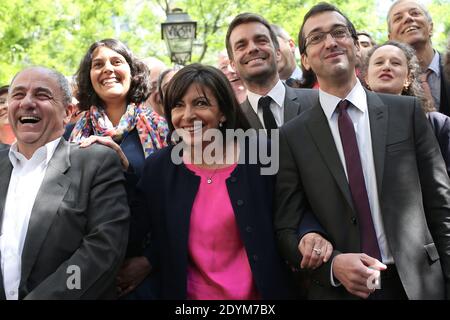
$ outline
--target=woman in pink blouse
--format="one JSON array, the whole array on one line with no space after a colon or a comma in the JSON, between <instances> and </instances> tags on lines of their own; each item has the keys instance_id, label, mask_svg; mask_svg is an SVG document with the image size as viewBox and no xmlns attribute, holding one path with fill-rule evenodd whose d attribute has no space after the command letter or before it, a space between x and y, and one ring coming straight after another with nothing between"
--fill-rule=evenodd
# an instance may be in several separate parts
<instances>
[{"instance_id":1,"label":"woman in pink blouse","mask_svg":"<svg viewBox=\"0 0 450 320\"><path fill-rule=\"evenodd\" d=\"M261 175L261 163L251 164L244 155L248 155L249 147L265 137L252 137L241 143L234 139L226 139L227 130L248 129L249 125L226 78L218 69L193 63L177 72L168 85L164 101L165 113L173 141L181 137L181 142L156 152L147 158L142 177L138 185L140 205L133 208L134 216L132 223L145 234L150 228L152 236L150 249L146 255L152 266L155 288L161 299L288 299L293 297L288 267L281 259L277 251L272 223L272 199L274 175ZM215 139L206 138L207 134L214 135Z\"/></svg>"}]
</instances>

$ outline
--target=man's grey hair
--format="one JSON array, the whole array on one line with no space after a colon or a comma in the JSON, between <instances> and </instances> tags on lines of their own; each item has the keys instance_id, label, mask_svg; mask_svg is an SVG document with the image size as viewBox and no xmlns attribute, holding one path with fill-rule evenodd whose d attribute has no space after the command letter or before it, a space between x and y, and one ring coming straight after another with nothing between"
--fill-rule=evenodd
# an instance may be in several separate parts
<instances>
[{"instance_id":1,"label":"man's grey hair","mask_svg":"<svg viewBox=\"0 0 450 320\"><path fill-rule=\"evenodd\" d=\"M56 70L47 67L39 66L32 66L24 69L20 71L15 75L11 81L11 86L10 84L9 90L13 89L12 88L12 85L16 77L21 73L26 70L33 69L40 69L46 72L47 73L57 81L58 86L61 91L62 96L63 100L63 106L66 108L72 101L72 95L71 88L67 79L64 75Z\"/></svg>"},{"instance_id":2,"label":"man's grey hair","mask_svg":"<svg viewBox=\"0 0 450 320\"><path fill-rule=\"evenodd\" d=\"M420 2L416 0L398 0L394 2L389 9L387 14L387 18L388 32L391 32L391 25L390 16L393 9L397 4L408 1L417 3L417 4L419 7L424 13L429 23L432 23L432 18L427 8Z\"/></svg>"},{"instance_id":3,"label":"man's grey hair","mask_svg":"<svg viewBox=\"0 0 450 320\"><path fill-rule=\"evenodd\" d=\"M285 29L280 26L275 24L271 24L271 27L277 37L279 37L287 41L291 40L292 39L289 34Z\"/></svg>"}]
</instances>

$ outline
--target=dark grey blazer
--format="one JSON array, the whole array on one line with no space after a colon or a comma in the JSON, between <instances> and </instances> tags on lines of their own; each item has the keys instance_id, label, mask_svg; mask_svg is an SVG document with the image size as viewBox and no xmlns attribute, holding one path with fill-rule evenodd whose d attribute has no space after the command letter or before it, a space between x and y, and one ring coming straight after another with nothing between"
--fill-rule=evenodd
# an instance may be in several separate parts
<instances>
[{"instance_id":1,"label":"dark grey blazer","mask_svg":"<svg viewBox=\"0 0 450 320\"><path fill-rule=\"evenodd\" d=\"M32 210L22 256L21 282L19 288L19 299L90 299L115 298L115 277L122 262L126 249L129 225L129 209L124 184L124 178L118 156L112 149L96 144L85 149L61 140L49 164ZM7 150L0 152L0 218L1 222L12 168ZM69 290L67 286L68 277L73 273L66 273L71 265L78 266L80 271L81 288ZM5 299L2 274L0 272L0 299Z\"/></svg>"},{"instance_id":2,"label":"dark grey blazer","mask_svg":"<svg viewBox=\"0 0 450 320\"><path fill-rule=\"evenodd\" d=\"M6 144L0 143L0 151L7 149L9 149L10 146Z\"/></svg>"},{"instance_id":3,"label":"dark grey blazer","mask_svg":"<svg viewBox=\"0 0 450 320\"><path fill-rule=\"evenodd\" d=\"M381 210L387 241L407 296L411 299L442 299L448 296L450 288L450 183L438 144L417 99L412 97L376 94L367 91L368 106L376 175ZM282 255L296 266L300 260L297 245L296 229L306 207L310 208L334 245L335 250L331 259L320 268L312 272L312 283L309 293L309 299L354 299L343 286L336 288L330 285L330 270L332 258L340 252L344 253L361 252L358 222L345 174L326 118L320 105L317 92L309 91L303 101L315 101L310 109L280 128L280 167L276 187L276 209L274 223Z\"/></svg>"},{"instance_id":4,"label":"dark grey blazer","mask_svg":"<svg viewBox=\"0 0 450 320\"><path fill-rule=\"evenodd\" d=\"M298 115L303 111L302 106L300 103L302 96L302 89L297 89L284 85L286 89L286 93L284 103L284 123L294 118ZM242 109L250 124L252 128L257 129L264 129L264 127L260 120L258 116L254 111L250 104L248 97L241 105Z\"/></svg>"}]
</instances>

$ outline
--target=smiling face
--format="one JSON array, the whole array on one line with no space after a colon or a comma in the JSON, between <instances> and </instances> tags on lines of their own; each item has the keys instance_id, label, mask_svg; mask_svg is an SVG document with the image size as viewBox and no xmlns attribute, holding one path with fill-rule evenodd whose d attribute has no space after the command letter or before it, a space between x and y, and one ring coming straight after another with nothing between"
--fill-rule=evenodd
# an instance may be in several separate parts
<instances>
[{"instance_id":1,"label":"smiling face","mask_svg":"<svg viewBox=\"0 0 450 320\"><path fill-rule=\"evenodd\" d=\"M61 136L64 132L65 125L69 122L71 114L71 105L65 107L63 95L62 91L54 75L50 74L48 70L41 68L29 68L19 73L15 78L11 86L8 98L8 113L9 121L17 139L18 150L26 156L31 156L35 150L49 142L54 140Z\"/></svg>"},{"instance_id":2,"label":"smiling face","mask_svg":"<svg viewBox=\"0 0 450 320\"><path fill-rule=\"evenodd\" d=\"M429 42L431 38L433 29L433 24L427 17L425 13L417 2L413 1L402 1L395 5L391 10L389 14L389 39L406 43L412 46L423 43Z\"/></svg>"},{"instance_id":3,"label":"smiling face","mask_svg":"<svg viewBox=\"0 0 450 320\"><path fill-rule=\"evenodd\" d=\"M202 141L197 141L195 137L209 129L219 129L219 122L223 122L226 120L218 105L218 102L216 98L208 87L202 87L196 83L191 84L180 101L176 102L171 111L172 123L175 129L183 129L182 134L183 141L191 146L202 143Z\"/></svg>"},{"instance_id":4,"label":"smiling face","mask_svg":"<svg viewBox=\"0 0 450 320\"><path fill-rule=\"evenodd\" d=\"M269 79L278 80L277 62L280 58L280 51L276 50L268 29L262 24L258 22L251 22L238 25L231 32L229 41L233 55L232 62L232 66L244 81L244 83L267 83Z\"/></svg>"},{"instance_id":5,"label":"smiling face","mask_svg":"<svg viewBox=\"0 0 450 320\"><path fill-rule=\"evenodd\" d=\"M312 69L316 75L321 87L326 83L332 83L339 85L350 79L356 82L355 69L359 47L351 36L347 26L345 18L336 11L326 11L312 16L306 20L303 27L306 49L302 56L302 64L308 70ZM345 31L345 36L341 36L342 31L338 33L339 37L336 39L329 34L326 35L324 40L316 44L311 43L311 39L317 39L320 32L329 32L332 30L341 30Z\"/></svg>"},{"instance_id":6,"label":"smiling face","mask_svg":"<svg viewBox=\"0 0 450 320\"><path fill-rule=\"evenodd\" d=\"M375 50L370 58L367 72L366 81L372 90L376 92L396 94L401 94L404 87L409 85L409 73L407 59L405 55L401 49L392 45L385 45Z\"/></svg>"},{"instance_id":7,"label":"smiling face","mask_svg":"<svg viewBox=\"0 0 450 320\"><path fill-rule=\"evenodd\" d=\"M131 74L130 67L125 58L115 51L105 46L100 46L93 51L90 75L92 85L96 93L105 103L106 106L110 100L111 101L118 102L122 104L126 104L127 95L130 88L131 80Z\"/></svg>"}]
</instances>

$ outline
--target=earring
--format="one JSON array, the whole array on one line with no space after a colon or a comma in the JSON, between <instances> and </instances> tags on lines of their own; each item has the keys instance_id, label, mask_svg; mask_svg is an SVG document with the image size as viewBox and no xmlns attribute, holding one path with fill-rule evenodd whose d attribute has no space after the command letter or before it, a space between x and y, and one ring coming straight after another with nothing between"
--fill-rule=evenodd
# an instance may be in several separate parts
<instances>
[{"instance_id":1,"label":"earring","mask_svg":"<svg viewBox=\"0 0 450 320\"><path fill-rule=\"evenodd\" d=\"M222 128L223 126L223 122L219 122L219 128Z\"/></svg>"}]
</instances>

